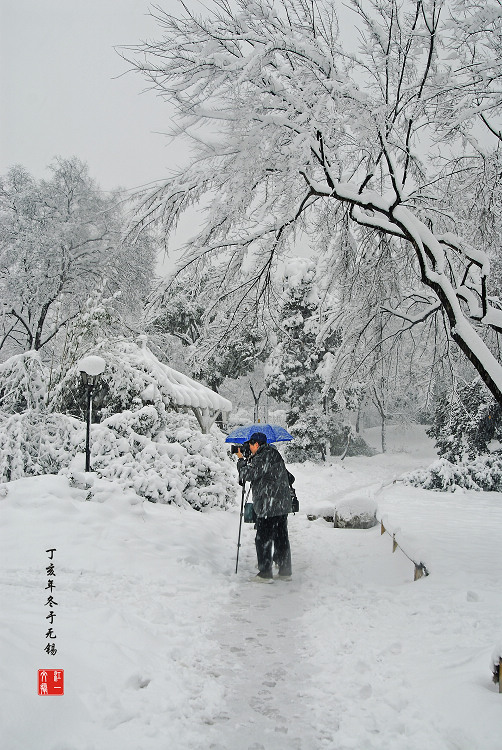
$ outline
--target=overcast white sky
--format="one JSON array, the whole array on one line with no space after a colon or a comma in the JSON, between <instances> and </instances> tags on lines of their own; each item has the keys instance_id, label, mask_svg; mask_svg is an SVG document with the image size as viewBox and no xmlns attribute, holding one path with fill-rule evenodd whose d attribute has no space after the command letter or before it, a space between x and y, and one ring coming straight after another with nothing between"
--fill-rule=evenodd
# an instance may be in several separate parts
<instances>
[{"instance_id":1,"label":"overcast white sky","mask_svg":"<svg viewBox=\"0 0 502 750\"><path fill-rule=\"evenodd\" d=\"M4 174L13 164L20 163L37 177L41 177L54 156L76 156L88 163L91 174L104 190L119 186L130 188L164 177L176 164L175 149L169 146L169 139L159 133L170 129L169 107L151 92L141 93L145 85L138 73L121 76L128 67L114 49L114 45L141 43L143 39L159 37L156 23L147 15L150 4L147 0L0 0L0 174ZM176 0L161 0L162 8L177 8Z\"/></svg>"}]
</instances>

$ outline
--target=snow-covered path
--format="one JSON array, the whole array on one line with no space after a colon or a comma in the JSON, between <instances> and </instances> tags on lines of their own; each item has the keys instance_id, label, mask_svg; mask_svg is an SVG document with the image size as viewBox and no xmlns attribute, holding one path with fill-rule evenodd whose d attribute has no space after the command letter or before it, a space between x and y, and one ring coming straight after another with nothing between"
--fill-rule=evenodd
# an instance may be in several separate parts
<instances>
[{"instance_id":1,"label":"snow-covered path","mask_svg":"<svg viewBox=\"0 0 502 750\"><path fill-rule=\"evenodd\" d=\"M212 636L219 645L220 673L226 685L226 713L217 719L208 733L209 747L219 750L234 748L238 750L308 750L312 748L417 748L444 748L440 735L435 745L430 728L425 729L415 690L407 680L402 661L403 651L413 648L413 634L406 628L401 638L395 639L395 609L391 604L395 587L411 585L413 568L405 558L393 556L382 541L378 530L340 532L321 519L313 523L298 517L290 522L292 546L295 554L295 576L292 582L276 582L271 586L262 586L247 581L248 570L253 568L252 548L244 557L244 572Z\"/></svg>"},{"instance_id":2,"label":"snow-covered path","mask_svg":"<svg viewBox=\"0 0 502 750\"><path fill-rule=\"evenodd\" d=\"M86 492L69 487L64 477L41 477L10 483L8 495L0 499L1 596L5 606L0 609L2 749L12 750L232 750L500 750L502 700L490 678L489 660L495 645L502 640L502 567L499 560L502 504L497 493L436 494L395 485L378 494L379 508L404 544L425 554L432 568L430 577L413 582L414 566L377 527L362 531L336 529L321 518L310 522L305 513L357 490L365 494L387 482L408 462L406 457L356 459L341 465L295 467L302 512L290 519L294 580L261 586L248 580L255 572L254 529L244 524L238 575L234 573L239 510L201 513L148 503L104 481L98 484L93 502L86 502ZM56 547L58 654L45 655L46 548ZM65 669L65 696L39 697L35 683L37 668Z\"/></svg>"},{"instance_id":3,"label":"snow-covered path","mask_svg":"<svg viewBox=\"0 0 502 750\"><path fill-rule=\"evenodd\" d=\"M309 563L313 563L311 550L302 541L299 519L291 519L291 541L295 554L295 576L292 582L277 581L272 585L260 585L248 581L248 577L256 572L252 543L253 530L245 528L242 560L238 582L228 603L227 611L221 614L213 636L219 646L219 658L227 692L225 724L216 725L210 735L210 747L220 750L227 748L299 748L321 746L322 736L333 736L332 729L335 717L327 714L322 727L319 723L319 704L310 691L315 679L314 668L308 655L316 650L312 645L318 635L309 628L306 616L322 602L318 586L314 586L306 573Z\"/></svg>"}]
</instances>

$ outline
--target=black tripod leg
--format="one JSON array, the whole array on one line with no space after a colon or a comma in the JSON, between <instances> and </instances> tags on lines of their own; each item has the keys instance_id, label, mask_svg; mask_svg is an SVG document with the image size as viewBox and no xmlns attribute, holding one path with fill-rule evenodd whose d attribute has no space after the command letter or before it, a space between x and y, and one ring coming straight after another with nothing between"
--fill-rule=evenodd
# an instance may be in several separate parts
<instances>
[{"instance_id":1,"label":"black tripod leg","mask_svg":"<svg viewBox=\"0 0 502 750\"><path fill-rule=\"evenodd\" d=\"M245 491L245 481L242 486L242 493L240 511L239 529L237 547L236 565L235 569L235 573L237 573L238 569L239 554L240 546L241 532L243 516L244 507Z\"/></svg>"}]
</instances>

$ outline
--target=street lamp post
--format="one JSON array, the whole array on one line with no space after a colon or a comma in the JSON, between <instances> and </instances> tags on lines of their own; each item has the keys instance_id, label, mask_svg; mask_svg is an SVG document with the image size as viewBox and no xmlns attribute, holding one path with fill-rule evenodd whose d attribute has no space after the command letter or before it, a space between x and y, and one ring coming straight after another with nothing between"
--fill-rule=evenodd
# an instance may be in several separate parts
<instances>
[{"instance_id":1,"label":"street lamp post","mask_svg":"<svg viewBox=\"0 0 502 750\"><path fill-rule=\"evenodd\" d=\"M85 471L90 472L90 431L92 408L92 393L98 379L105 368L106 364L104 359L95 355L90 355L80 360L78 364L83 382L86 387L87 400L86 411L87 426L86 435L86 460Z\"/></svg>"}]
</instances>

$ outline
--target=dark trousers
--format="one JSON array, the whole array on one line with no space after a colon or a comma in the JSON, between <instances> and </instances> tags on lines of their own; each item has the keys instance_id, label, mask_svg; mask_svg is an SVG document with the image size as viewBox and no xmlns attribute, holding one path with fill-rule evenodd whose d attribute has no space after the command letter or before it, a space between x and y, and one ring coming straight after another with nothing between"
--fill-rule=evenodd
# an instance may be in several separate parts
<instances>
[{"instance_id":1,"label":"dark trousers","mask_svg":"<svg viewBox=\"0 0 502 750\"><path fill-rule=\"evenodd\" d=\"M258 517L256 523L256 534L255 543L260 574L266 577L272 576L272 563L274 558L279 565L279 575L291 575L291 554L288 533L288 522L287 515L265 517L267 518Z\"/></svg>"}]
</instances>

